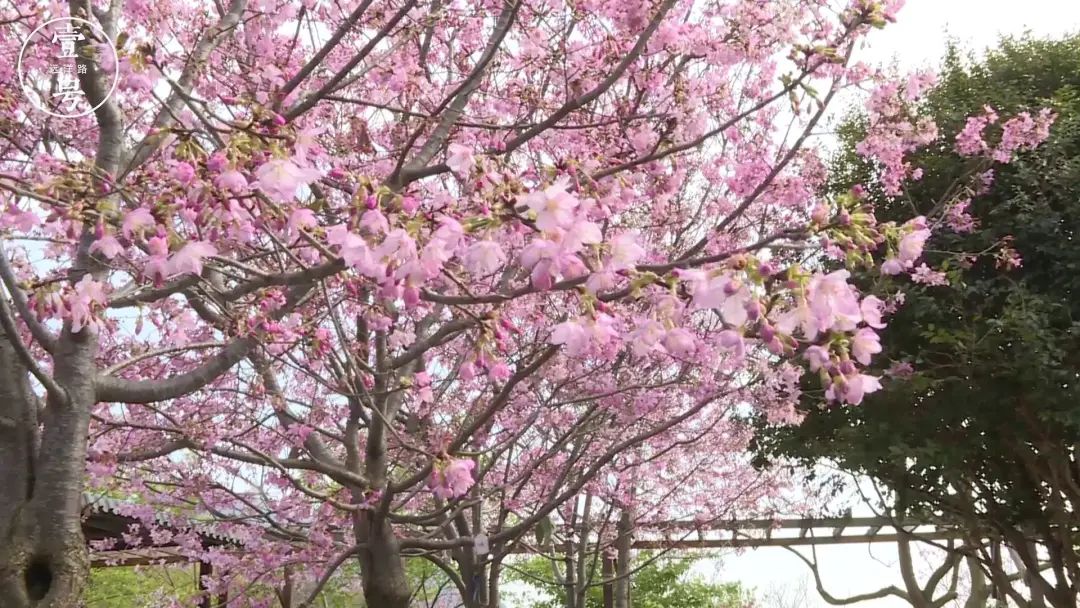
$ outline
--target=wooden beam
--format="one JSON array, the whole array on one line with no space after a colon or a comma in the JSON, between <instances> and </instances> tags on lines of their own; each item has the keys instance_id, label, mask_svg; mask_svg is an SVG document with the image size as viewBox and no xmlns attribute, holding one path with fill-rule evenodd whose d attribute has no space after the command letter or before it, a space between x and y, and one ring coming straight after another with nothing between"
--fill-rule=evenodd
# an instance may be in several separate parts
<instances>
[{"instance_id":1,"label":"wooden beam","mask_svg":"<svg viewBox=\"0 0 1080 608\"><path fill-rule=\"evenodd\" d=\"M749 548L816 545L827 545L896 542L902 538L898 534L872 535L859 534L838 537L788 538L731 538L699 540L636 540L633 544L633 549L708 549L738 547L745 547ZM957 537L953 534L936 534L919 535L919 539L932 540L946 540Z\"/></svg>"},{"instance_id":2,"label":"wooden beam","mask_svg":"<svg viewBox=\"0 0 1080 608\"><path fill-rule=\"evenodd\" d=\"M720 520L710 523L704 523L692 521L661 521L636 524L637 529L662 529L666 528L679 529L730 529L735 528L741 530L775 528L797 530L807 528L834 529L839 526L852 527L861 527L926 526L945 523L935 518L921 520L892 518L871 516L867 517L801 518Z\"/></svg>"}]
</instances>

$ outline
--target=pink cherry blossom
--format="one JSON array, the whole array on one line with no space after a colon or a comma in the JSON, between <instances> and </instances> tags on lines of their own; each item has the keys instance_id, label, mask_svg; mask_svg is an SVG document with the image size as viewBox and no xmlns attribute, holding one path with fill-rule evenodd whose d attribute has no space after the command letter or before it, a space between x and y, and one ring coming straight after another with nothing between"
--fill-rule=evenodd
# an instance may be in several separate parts
<instances>
[{"instance_id":1,"label":"pink cherry blossom","mask_svg":"<svg viewBox=\"0 0 1080 608\"><path fill-rule=\"evenodd\" d=\"M502 266L506 257L500 245L493 241L486 240L473 243L466 252L462 259L463 264L467 270L476 275L483 276L490 274Z\"/></svg>"},{"instance_id":2,"label":"pink cherry blossom","mask_svg":"<svg viewBox=\"0 0 1080 608\"><path fill-rule=\"evenodd\" d=\"M882 263L880 270L882 274L889 275L896 275L902 273L904 270L904 263L896 258L889 258Z\"/></svg>"},{"instance_id":3,"label":"pink cherry blossom","mask_svg":"<svg viewBox=\"0 0 1080 608\"><path fill-rule=\"evenodd\" d=\"M145 73L132 71L127 73L119 83L119 88L123 90L142 92L149 91L154 88L153 80Z\"/></svg>"},{"instance_id":4,"label":"pink cherry blossom","mask_svg":"<svg viewBox=\"0 0 1080 608\"><path fill-rule=\"evenodd\" d=\"M475 163L472 149L466 146L458 144L450 144L448 147L448 154L446 162L447 166L457 175L462 178L467 178Z\"/></svg>"},{"instance_id":5,"label":"pink cherry blossom","mask_svg":"<svg viewBox=\"0 0 1080 608\"><path fill-rule=\"evenodd\" d=\"M797 304L786 310L779 309L774 314L777 330L786 335L794 335L797 329L804 338L811 341L815 340L822 328L818 318L811 309L806 299L803 297L798 299Z\"/></svg>"},{"instance_id":6,"label":"pink cherry blossom","mask_svg":"<svg viewBox=\"0 0 1080 608\"><path fill-rule=\"evenodd\" d=\"M735 291L725 297L720 307L721 315L725 322L734 326L741 326L746 324L749 318L748 307L751 303L751 296L748 289L744 286L729 282L725 288L726 291Z\"/></svg>"},{"instance_id":7,"label":"pink cherry blossom","mask_svg":"<svg viewBox=\"0 0 1080 608\"><path fill-rule=\"evenodd\" d=\"M14 207L9 207L7 213L0 217L0 226L11 225L23 232L28 232L41 223L41 220L36 213L29 211L21 211Z\"/></svg>"},{"instance_id":8,"label":"pink cherry blossom","mask_svg":"<svg viewBox=\"0 0 1080 608\"><path fill-rule=\"evenodd\" d=\"M362 216L359 224L360 228L365 229L376 234L384 234L389 231L389 224L384 214L378 209L368 209Z\"/></svg>"},{"instance_id":9,"label":"pink cherry blossom","mask_svg":"<svg viewBox=\"0 0 1080 608\"><path fill-rule=\"evenodd\" d=\"M984 132L987 126L996 122L998 117L992 108L987 107L982 115L967 118L965 126L956 137L955 146L956 151L963 156L974 156L982 153L990 148L984 139Z\"/></svg>"},{"instance_id":10,"label":"pink cherry blossom","mask_svg":"<svg viewBox=\"0 0 1080 608\"><path fill-rule=\"evenodd\" d=\"M839 270L825 275L818 274L811 278L808 288L807 299L819 330L836 329L842 331L852 330L863 319L855 289L846 281L851 274L846 270Z\"/></svg>"},{"instance_id":11,"label":"pink cherry blossom","mask_svg":"<svg viewBox=\"0 0 1080 608\"><path fill-rule=\"evenodd\" d=\"M338 247L338 255L342 258L346 265L372 278L378 278L381 274L380 267L366 241L358 235L351 233L345 225L339 223L327 231L327 240L330 245Z\"/></svg>"},{"instance_id":12,"label":"pink cherry blossom","mask_svg":"<svg viewBox=\"0 0 1080 608\"><path fill-rule=\"evenodd\" d=\"M578 200L566 190L568 183L564 178L542 190L529 193L521 197L520 202L525 205L536 214L536 225L539 230L546 231L569 227L574 219L573 212L580 204Z\"/></svg>"},{"instance_id":13,"label":"pink cherry blossom","mask_svg":"<svg viewBox=\"0 0 1080 608\"><path fill-rule=\"evenodd\" d=\"M653 319L640 319L635 323L635 327L629 336L629 340L633 353L638 356L645 356L660 348L661 340L665 337L666 333L663 324Z\"/></svg>"},{"instance_id":14,"label":"pink cherry blossom","mask_svg":"<svg viewBox=\"0 0 1080 608\"><path fill-rule=\"evenodd\" d=\"M728 299L742 288L728 275L724 274L713 276L700 272L685 272L680 275L689 285L693 295L693 304L696 309L720 309ZM740 300L736 299L728 313L738 316L737 310L741 305ZM740 295L744 299L748 294L744 292Z\"/></svg>"},{"instance_id":15,"label":"pink cherry blossom","mask_svg":"<svg viewBox=\"0 0 1080 608\"><path fill-rule=\"evenodd\" d=\"M169 259L169 268L172 274L188 274L201 275L203 268L203 259L217 254L217 249L211 243L200 241L194 241L186 244Z\"/></svg>"},{"instance_id":16,"label":"pink cherry blossom","mask_svg":"<svg viewBox=\"0 0 1080 608\"><path fill-rule=\"evenodd\" d=\"M851 343L852 353L856 360L865 365L869 365L873 354L880 353L882 349L879 336L870 328L861 328L853 335Z\"/></svg>"},{"instance_id":17,"label":"pink cherry blossom","mask_svg":"<svg viewBox=\"0 0 1080 608\"><path fill-rule=\"evenodd\" d=\"M904 379L910 378L914 373L914 368L909 362L903 361L893 361L885 373L887 376L895 378Z\"/></svg>"},{"instance_id":18,"label":"pink cherry blossom","mask_svg":"<svg viewBox=\"0 0 1080 608\"><path fill-rule=\"evenodd\" d=\"M512 370L505 362L500 361L488 367L488 376L492 381L501 382L508 380L512 375Z\"/></svg>"},{"instance_id":19,"label":"pink cherry blossom","mask_svg":"<svg viewBox=\"0 0 1080 608\"><path fill-rule=\"evenodd\" d=\"M236 169L223 171L215 178L214 183L217 188L237 194L245 193L249 187L248 179Z\"/></svg>"},{"instance_id":20,"label":"pink cherry blossom","mask_svg":"<svg viewBox=\"0 0 1080 608\"><path fill-rule=\"evenodd\" d=\"M219 173L225 170L228 166L228 158L224 153L219 151L214 153L207 159L206 166L208 170L215 173Z\"/></svg>"},{"instance_id":21,"label":"pink cherry blossom","mask_svg":"<svg viewBox=\"0 0 1080 608\"><path fill-rule=\"evenodd\" d=\"M817 371L827 366L831 359L829 352L824 347L815 344L808 347L803 355L808 361L811 371Z\"/></svg>"},{"instance_id":22,"label":"pink cherry blossom","mask_svg":"<svg viewBox=\"0 0 1080 608\"><path fill-rule=\"evenodd\" d=\"M877 297L872 295L868 295L861 301L860 306L864 322L869 326L876 329L884 328L885 324L882 320L882 314L885 303Z\"/></svg>"},{"instance_id":23,"label":"pink cherry blossom","mask_svg":"<svg viewBox=\"0 0 1080 608\"><path fill-rule=\"evenodd\" d=\"M611 271L619 271L633 268L645 255L646 251L638 242L640 235L635 232L625 232L617 235L610 241L610 255L607 266Z\"/></svg>"},{"instance_id":24,"label":"pink cherry blossom","mask_svg":"<svg viewBox=\"0 0 1080 608\"><path fill-rule=\"evenodd\" d=\"M719 335L719 344L724 348L732 350L737 358L742 359L745 355L745 341L743 335L734 330L724 330Z\"/></svg>"},{"instance_id":25,"label":"pink cherry blossom","mask_svg":"<svg viewBox=\"0 0 1080 608\"><path fill-rule=\"evenodd\" d=\"M167 240L162 237L155 236L147 240L147 250L150 255L145 264L143 271L145 275L153 279L155 283L159 283L172 274L170 262L168 257L169 253L169 248Z\"/></svg>"},{"instance_id":26,"label":"pink cherry blossom","mask_svg":"<svg viewBox=\"0 0 1080 608\"><path fill-rule=\"evenodd\" d=\"M114 235L107 233L93 243L90 247L90 252L100 252L106 259L112 259L124 252L124 248L115 237Z\"/></svg>"},{"instance_id":27,"label":"pink cherry blossom","mask_svg":"<svg viewBox=\"0 0 1080 608\"><path fill-rule=\"evenodd\" d=\"M606 314L600 313L593 317L582 318L572 321L563 322L553 328L550 340L552 344L565 346L568 355L572 357L579 357L596 353L605 346L618 340L618 334L614 328L614 319Z\"/></svg>"},{"instance_id":28,"label":"pink cherry blossom","mask_svg":"<svg viewBox=\"0 0 1080 608\"><path fill-rule=\"evenodd\" d=\"M665 350L674 357L686 357L691 355L696 351L697 347L696 339L693 333L684 328L676 328L667 332L663 337L661 342Z\"/></svg>"},{"instance_id":29,"label":"pink cherry blossom","mask_svg":"<svg viewBox=\"0 0 1080 608\"><path fill-rule=\"evenodd\" d=\"M291 234L295 234L302 230L311 229L318 225L318 221L313 210L309 208L301 207L295 209L290 213L288 221L288 227Z\"/></svg>"},{"instance_id":30,"label":"pink cherry blossom","mask_svg":"<svg viewBox=\"0 0 1080 608\"><path fill-rule=\"evenodd\" d=\"M850 377L840 377L826 392L827 398L846 402L855 405L861 404L865 395L878 391L882 388L879 378L863 374L856 374Z\"/></svg>"},{"instance_id":31,"label":"pink cherry blossom","mask_svg":"<svg viewBox=\"0 0 1080 608\"><path fill-rule=\"evenodd\" d=\"M437 498L447 500L464 496L475 483L472 472L475 468L475 461L468 459L450 459L444 464L438 464L433 469L428 481L428 486Z\"/></svg>"},{"instance_id":32,"label":"pink cherry blossom","mask_svg":"<svg viewBox=\"0 0 1080 608\"><path fill-rule=\"evenodd\" d=\"M177 180L180 184L185 185L189 184L194 178L195 174L195 170L193 166L186 162L179 162L173 166L171 173L172 177Z\"/></svg>"},{"instance_id":33,"label":"pink cherry blossom","mask_svg":"<svg viewBox=\"0 0 1080 608\"><path fill-rule=\"evenodd\" d=\"M275 159L265 163L258 168L255 173L255 186L272 200L281 203L291 201L296 197L298 189L306 186L321 177L321 171L308 167L301 167L289 159Z\"/></svg>"},{"instance_id":34,"label":"pink cherry blossom","mask_svg":"<svg viewBox=\"0 0 1080 608\"><path fill-rule=\"evenodd\" d=\"M613 289L618 284L617 275L609 270L604 270L590 273L584 287L590 294L595 295L601 292Z\"/></svg>"},{"instance_id":35,"label":"pink cherry blossom","mask_svg":"<svg viewBox=\"0 0 1080 608\"><path fill-rule=\"evenodd\" d=\"M565 233L562 240L562 246L565 251L572 252L577 252L581 250L583 246L600 243L603 239L599 226L593 222L584 221L580 222L575 222Z\"/></svg>"},{"instance_id":36,"label":"pink cherry blossom","mask_svg":"<svg viewBox=\"0 0 1080 608\"><path fill-rule=\"evenodd\" d=\"M898 248L900 262L909 266L917 260L922 254L925 243L931 232L927 229L921 229L919 230L914 230L904 235L900 241Z\"/></svg>"},{"instance_id":37,"label":"pink cherry blossom","mask_svg":"<svg viewBox=\"0 0 1080 608\"><path fill-rule=\"evenodd\" d=\"M78 521L83 496L138 497L125 514L141 521L111 547L168 539L182 558L215 566L193 596L154 598L173 608L224 595L239 608L268 607L290 587L308 589L345 555L332 581L362 595L365 581L409 581L411 588L368 590L366 605L404 607L417 590L403 573L418 551L454 552L488 535L495 553L530 544L539 521L563 527L591 496L587 559L614 549L621 513L642 537L661 536L649 521L769 518L791 481L783 470L755 470L744 457L755 431L737 419L750 412L776 424L799 424L799 406L822 393L847 407L877 389L883 315L895 312L903 296L863 297L842 273L826 274L823 264L878 265L902 275L920 264L930 220L879 224L870 193L898 196L921 174L919 148L935 142L937 126L918 117L931 77L897 74L862 63L858 52L902 2L618 1L406 4L375 0L364 10L323 2L197 4L127 0L107 15L128 40L114 63L109 47L96 46L124 83L101 111L59 122L23 103L0 104L8 150L0 159L0 219L7 261L30 307L11 307L19 327L54 336L19 335L37 366L39 396L82 415L12 422L59 465L34 471L52 512L0 492L0 511L24 507L33 521ZM822 197L832 179L829 146L811 133L819 110L833 115L839 98L866 106L866 133L857 151L874 165L852 200ZM1014 158L1047 133L1048 119L1034 109L982 130L976 166ZM8 34L24 33L68 7L18 0ZM236 545L207 546L196 530L160 524L162 514L239 539ZM957 185L978 201L992 181L991 167ZM45 395L69 386L68 370L94 372L94 389ZM482 560L446 560L448 572L468 584ZM86 555L54 554L63 571L79 572ZM74 578L53 604L80 606ZM71 549L86 543L61 525L54 540ZM788 95L781 74L821 96ZM19 56L23 35L0 37L9 57ZM470 603L450 584L438 604ZM1013 243L999 243L999 263L1009 264Z\"/></svg>"},{"instance_id":38,"label":"pink cherry blossom","mask_svg":"<svg viewBox=\"0 0 1080 608\"><path fill-rule=\"evenodd\" d=\"M73 293L67 301L71 323L71 333L78 333L87 328L96 333L100 330L100 322L96 316L97 310L107 302L107 297L104 284L95 280L89 275L85 275L74 287Z\"/></svg>"},{"instance_id":39,"label":"pink cherry blossom","mask_svg":"<svg viewBox=\"0 0 1080 608\"><path fill-rule=\"evenodd\" d=\"M912 271L911 276L912 281L929 286L945 286L949 284L947 277L944 272L935 271L923 263Z\"/></svg>"},{"instance_id":40,"label":"pink cherry blossom","mask_svg":"<svg viewBox=\"0 0 1080 608\"><path fill-rule=\"evenodd\" d=\"M141 233L145 229L154 226L156 222L151 212L144 207L139 207L125 213L122 225L122 232L125 238L132 239L134 235Z\"/></svg>"}]
</instances>

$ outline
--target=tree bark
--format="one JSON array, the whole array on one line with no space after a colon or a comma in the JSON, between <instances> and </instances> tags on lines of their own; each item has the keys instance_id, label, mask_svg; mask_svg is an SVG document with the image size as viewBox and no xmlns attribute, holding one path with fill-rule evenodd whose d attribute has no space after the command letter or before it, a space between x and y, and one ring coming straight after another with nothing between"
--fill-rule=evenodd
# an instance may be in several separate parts
<instances>
[{"instance_id":1,"label":"tree bark","mask_svg":"<svg viewBox=\"0 0 1080 608\"><path fill-rule=\"evenodd\" d=\"M363 511L354 516L354 529L356 541L362 547L358 552L364 595L367 606L391 608L408 608L411 591L405 572L398 542L389 523L384 518L375 516L372 512Z\"/></svg>"},{"instance_id":2,"label":"tree bark","mask_svg":"<svg viewBox=\"0 0 1080 608\"><path fill-rule=\"evenodd\" d=\"M8 338L0 339L0 369L3 427L2 441L4 497L0 502L0 531L3 541L0 551L0 595L6 608L72 608L78 604L88 573L89 557L81 527L81 504L90 410L95 401L93 382L95 372L91 355L96 347L96 339L87 331L75 336L66 331L54 354L55 368L53 377L66 395L49 395L45 408L38 414L38 401L30 387L27 369L20 363Z\"/></svg>"}]
</instances>

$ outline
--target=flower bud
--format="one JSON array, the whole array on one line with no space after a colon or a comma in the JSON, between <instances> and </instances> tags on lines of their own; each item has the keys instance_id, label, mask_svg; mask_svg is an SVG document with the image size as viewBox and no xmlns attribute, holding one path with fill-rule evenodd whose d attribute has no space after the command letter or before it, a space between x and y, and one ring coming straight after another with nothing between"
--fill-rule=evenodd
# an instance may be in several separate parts
<instances>
[{"instance_id":1,"label":"flower bud","mask_svg":"<svg viewBox=\"0 0 1080 608\"><path fill-rule=\"evenodd\" d=\"M759 331L759 335L762 340L766 342L769 342L773 340L776 334L775 328L768 323L763 323Z\"/></svg>"},{"instance_id":2,"label":"flower bud","mask_svg":"<svg viewBox=\"0 0 1080 608\"><path fill-rule=\"evenodd\" d=\"M751 300L744 306L748 316L748 319L752 321L757 320L760 316L762 311L760 303L755 300Z\"/></svg>"}]
</instances>

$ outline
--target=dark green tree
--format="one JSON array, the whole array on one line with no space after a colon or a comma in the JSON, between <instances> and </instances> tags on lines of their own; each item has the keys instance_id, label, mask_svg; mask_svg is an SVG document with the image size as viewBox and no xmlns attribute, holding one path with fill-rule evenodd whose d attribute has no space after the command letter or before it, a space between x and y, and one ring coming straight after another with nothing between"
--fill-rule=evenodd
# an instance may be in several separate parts
<instances>
[{"instance_id":1,"label":"dark green tree","mask_svg":"<svg viewBox=\"0 0 1080 608\"><path fill-rule=\"evenodd\" d=\"M893 375L859 407L826 407L819 393L804 394L805 421L798 427L763 427L756 448L761 463L793 460L805 464L827 459L852 472L869 476L890 490L894 505L901 513L942 515L962 524L974 540L994 539L1008 549L997 553L986 543L970 548L1001 591L1022 605L1075 608L1080 584L1080 377L1080 243L1076 240L1080 219L1080 35L1059 40L1007 39L979 59L952 48L946 56L939 83L916 111L937 121L940 141L911 159L926 174L894 199L872 190L866 193L880 220L901 219L915 210L938 224L926 248L926 264L947 273L948 286L927 286L867 273L858 278L862 287L884 297L902 290L906 298L882 333L881 374ZM991 105L1002 118L1047 107L1058 114L1049 141L1007 165L995 165L993 184L983 193L962 185L991 167L989 162L957 155L953 143L968 117ZM876 169L854 150L864 131L864 119L856 117L844 123L831 193L838 196L865 182ZM966 199L977 226L969 232L950 230L947 219L953 203ZM1027 570L1027 587L1006 581L1002 564L1011 556ZM1020 254L1022 266L1014 269L1006 262L1010 249Z\"/></svg>"}]
</instances>

